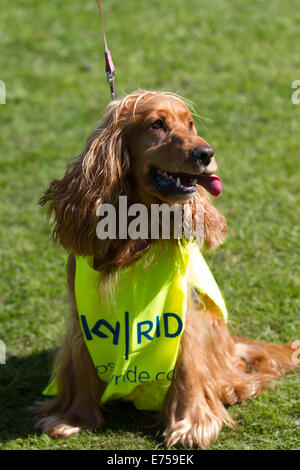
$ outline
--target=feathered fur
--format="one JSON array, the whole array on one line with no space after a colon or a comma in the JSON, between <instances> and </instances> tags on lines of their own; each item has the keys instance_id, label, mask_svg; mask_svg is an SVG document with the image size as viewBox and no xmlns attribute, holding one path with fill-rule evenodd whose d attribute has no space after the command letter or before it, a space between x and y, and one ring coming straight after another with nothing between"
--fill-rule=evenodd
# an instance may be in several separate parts
<instances>
[{"instance_id":1,"label":"feathered fur","mask_svg":"<svg viewBox=\"0 0 300 470\"><path fill-rule=\"evenodd\" d=\"M150 238L145 240L98 240L96 233L97 218L96 211L101 203L110 203L116 206L119 195L127 195L129 203L141 202L149 207L153 203L162 202L173 203L155 192L149 174L150 165L166 170L194 173L196 164L188 157L194 147L207 144L197 133L192 122L192 114L183 100L175 94L145 91L141 90L130 94L121 100L111 104L99 126L89 137L84 152L72 161L61 179L53 181L41 199L41 205L49 204L49 215L54 214L53 238L69 252L67 271L72 314L69 328L56 360L54 370L58 380L58 396L46 402L41 409L37 425L45 432L52 436L67 436L85 429L101 427L104 421L99 400L106 385L99 380L86 348L79 323L74 294L75 255L93 255L95 268L107 274L105 283L101 285L102 292L119 294L112 289L111 280L121 268L135 262L154 242ZM161 414L161 420L164 426L163 434L166 446L178 445L208 447L218 435L223 423L231 426L233 422L225 405L254 397L274 378L280 377L289 369L294 367L291 357L293 351L289 345L279 346L233 337L224 321L216 314L214 304L204 295L196 305L191 300L188 307L185 330L183 334L173 380L165 399ZM219 210L213 206L207 193L202 187L198 186L196 195L189 203L194 214L197 203L203 207L205 245L214 249L223 242L227 231L226 220ZM150 123L157 118L157 113L163 113L169 132L158 142L158 136L149 130Z\"/></svg>"}]
</instances>

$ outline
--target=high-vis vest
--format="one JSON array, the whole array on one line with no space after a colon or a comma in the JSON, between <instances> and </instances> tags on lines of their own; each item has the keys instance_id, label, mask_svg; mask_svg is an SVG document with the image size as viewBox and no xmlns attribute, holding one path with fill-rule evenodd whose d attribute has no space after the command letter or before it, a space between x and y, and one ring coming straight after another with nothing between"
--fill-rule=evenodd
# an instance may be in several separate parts
<instances>
[{"instance_id":1,"label":"high-vis vest","mask_svg":"<svg viewBox=\"0 0 300 470\"><path fill-rule=\"evenodd\" d=\"M176 362L180 340L184 329L188 295L188 286L192 285L202 294L207 295L214 303L217 311L226 321L227 317L226 306L215 280L196 244L190 242L184 245L170 240L161 240L156 243L134 264L124 268L119 272L113 296L105 295L101 291L102 273L93 269L93 258L76 256L75 294L78 313L85 342L100 379L107 383L101 402L116 399L131 400L138 409L151 410L159 409L171 382ZM57 394L55 380L43 392L47 395Z\"/></svg>"}]
</instances>

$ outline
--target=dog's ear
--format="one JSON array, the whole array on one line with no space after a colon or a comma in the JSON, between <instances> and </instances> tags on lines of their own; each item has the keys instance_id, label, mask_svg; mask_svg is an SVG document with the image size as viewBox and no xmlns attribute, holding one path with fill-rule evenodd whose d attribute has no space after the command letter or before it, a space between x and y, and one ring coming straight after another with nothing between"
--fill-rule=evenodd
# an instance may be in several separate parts
<instances>
[{"instance_id":1,"label":"dog's ear","mask_svg":"<svg viewBox=\"0 0 300 470\"><path fill-rule=\"evenodd\" d=\"M204 247L210 249L216 248L223 243L226 237L227 231L227 225L226 220L224 216L217 208L213 206L209 196L204 188L198 186L198 190L196 195L193 200L193 204L200 205L200 213L203 218L204 238Z\"/></svg>"},{"instance_id":2,"label":"dog's ear","mask_svg":"<svg viewBox=\"0 0 300 470\"><path fill-rule=\"evenodd\" d=\"M123 136L122 129L117 125L115 113L117 108L117 103L110 110L98 128L92 134L88 140L85 151L70 163L63 178L59 180L55 179L51 183L40 201L41 206L50 203L48 213L49 218L53 212L55 217L53 232L53 239L60 242L66 250L78 255L88 255L96 253L95 245L100 243L96 235L97 217L96 212L99 205L103 203L115 203L116 198L121 194L126 194L128 186L127 177L129 170L129 158Z\"/></svg>"}]
</instances>

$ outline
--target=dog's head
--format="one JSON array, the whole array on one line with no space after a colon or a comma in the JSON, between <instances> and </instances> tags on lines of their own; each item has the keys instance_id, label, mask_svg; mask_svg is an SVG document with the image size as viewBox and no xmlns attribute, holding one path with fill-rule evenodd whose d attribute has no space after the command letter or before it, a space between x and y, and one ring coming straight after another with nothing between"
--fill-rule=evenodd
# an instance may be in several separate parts
<instances>
[{"instance_id":1,"label":"dog's head","mask_svg":"<svg viewBox=\"0 0 300 470\"><path fill-rule=\"evenodd\" d=\"M168 93L148 92L142 92L138 97L133 96L130 101L133 108L131 116L132 121L127 127L126 134L127 146L129 151L131 163L131 179L136 189L137 196L142 202L149 203L163 201L168 203L188 201L196 195L197 185L201 185L216 196L219 192L220 181L214 174L217 168L213 150L209 144L197 134L192 115L184 101L176 95Z\"/></svg>"},{"instance_id":2,"label":"dog's head","mask_svg":"<svg viewBox=\"0 0 300 470\"><path fill-rule=\"evenodd\" d=\"M215 195L220 192L220 181L214 174L217 168L213 150L209 144L197 134L192 115L184 101L176 95L163 92L136 91L121 100L112 102L109 106L106 114L99 126L88 139L85 151L68 166L65 176L60 180L54 180L40 201L42 205L50 201L49 213L55 212L54 238L59 240L66 249L80 255L95 254L99 245L96 235L97 216L96 211L100 204L109 203L116 205L119 195L127 195L131 202L139 202L149 206L153 203L165 202L169 204L196 201L204 207L205 242L211 248L222 242L226 233L226 222L221 213L212 206L206 190Z\"/></svg>"}]
</instances>

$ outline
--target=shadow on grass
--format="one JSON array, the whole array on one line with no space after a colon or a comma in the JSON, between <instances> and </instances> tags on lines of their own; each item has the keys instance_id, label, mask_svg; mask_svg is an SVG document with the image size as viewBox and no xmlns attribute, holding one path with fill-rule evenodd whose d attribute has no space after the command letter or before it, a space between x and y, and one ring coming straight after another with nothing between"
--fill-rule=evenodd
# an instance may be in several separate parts
<instances>
[{"instance_id":1,"label":"shadow on grass","mask_svg":"<svg viewBox=\"0 0 300 470\"><path fill-rule=\"evenodd\" d=\"M19 357L13 356L8 359L6 364L0 365L0 408L1 412L0 423L0 441L4 442L11 439L22 438L34 433L34 412L31 408L37 401L41 401L42 397L41 392L48 382L53 360L54 350L38 352L26 357Z\"/></svg>"},{"instance_id":2,"label":"shadow on grass","mask_svg":"<svg viewBox=\"0 0 300 470\"><path fill-rule=\"evenodd\" d=\"M32 408L36 402L43 400L42 392L48 383L50 377L54 354L54 350L49 350L38 352L26 357L12 357L8 359L6 364L0 365L0 442L2 443L19 438L25 438L37 432L34 427L34 409ZM115 402L105 407L104 415L106 425L103 431L105 432L108 427L111 431L136 432L142 431L145 437L149 436L153 437L158 430L152 426L154 415L152 412L142 412L136 409L130 402ZM97 433L101 433L100 429Z\"/></svg>"}]
</instances>

